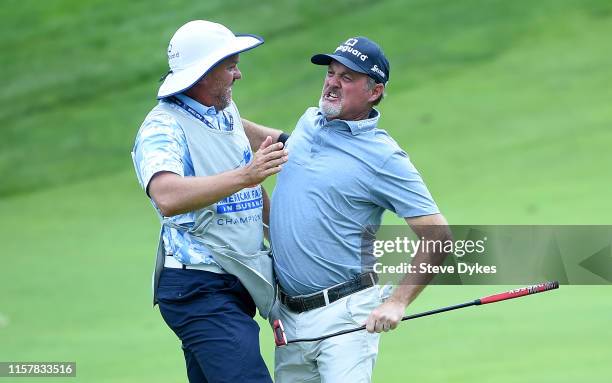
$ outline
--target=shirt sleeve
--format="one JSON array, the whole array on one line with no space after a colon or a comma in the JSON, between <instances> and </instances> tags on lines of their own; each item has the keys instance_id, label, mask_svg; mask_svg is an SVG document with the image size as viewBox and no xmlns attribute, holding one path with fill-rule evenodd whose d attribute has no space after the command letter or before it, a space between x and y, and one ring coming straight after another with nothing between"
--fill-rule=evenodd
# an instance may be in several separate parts
<instances>
[{"instance_id":1,"label":"shirt sleeve","mask_svg":"<svg viewBox=\"0 0 612 383\"><path fill-rule=\"evenodd\" d=\"M157 173L163 171L168 171L183 176L185 175L185 162L187 147L186 139L182 130L174 118L167 115L158 115L147 118L140 129L137 136L132 154L134 165L140 185L148 194L148 188L151 178Z\"/></svg>"},{"instance_id":2,"label":"shirt sleeve","mask_svg":"<svg viewBox=\"0 0 612 383\"><path fill-rule=\"evenodd\" d=\"M407 154L402 151L397 151L387 160L379 170L375 180L372 184L372 197L375 203L385 208L394 212L402 218L415 217L439 213L439 210L431 195L417 170L411 162Z\"/></svg>"}]
</instances>

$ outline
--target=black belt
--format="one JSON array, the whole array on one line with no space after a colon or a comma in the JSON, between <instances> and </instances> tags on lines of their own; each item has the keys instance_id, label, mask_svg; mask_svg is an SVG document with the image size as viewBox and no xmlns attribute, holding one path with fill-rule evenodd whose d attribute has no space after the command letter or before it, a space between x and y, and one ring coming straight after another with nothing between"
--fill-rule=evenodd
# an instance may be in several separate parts
<instances>
[{"instance_id":1,"label":"black belt","mask_svg":"<svg viewBox=\"0 0 612 383\"><path fill-rule=\"evenodd\" d=\"M307 295L292 297L288 295L279 288L279 296L281 303L288 307L293 312L299 313L311 310L325 306L344 297L373 286L378 282L378 277L376 273L372 272L368 272L357 276L349 281L331 287L316 293Z\"/></svg>"}]
</instances>

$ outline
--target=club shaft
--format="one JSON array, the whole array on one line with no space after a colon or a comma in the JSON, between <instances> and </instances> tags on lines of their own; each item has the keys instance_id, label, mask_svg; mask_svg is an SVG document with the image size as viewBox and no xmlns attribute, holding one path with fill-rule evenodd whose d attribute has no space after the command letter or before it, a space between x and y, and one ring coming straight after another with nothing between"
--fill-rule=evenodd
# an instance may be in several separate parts
<instances>
[{"instance_id":1,"label":"club shaft","mask_svg":"<svg viewBox=\"0 0 612 383\"><path fill-rule=\"evenodd\" d=\"M477 300L473 301L455 305L432 310L402 317L401 321L409 320L427 316L471 306L479 304ZM339 331L335 333L324 335L319 337L288 340L287 343L302 342L310 342L322 340L328 338L363 330L365 329L365 325L358 327L345 330Z\"/></svg>"},{"instance_id":2,"label":"club shaft","mask_svg":"<svg viewBox=\"0 0 612 383\"><path fill-rule=\"evenodd\" d=\"M525 287L520 289L512 290L508 292L485 297L468 302L432 310L402 317L401 321L409 320L459 309L471 306L478 305L487 304L520 297L523 296L547 291L558 288L560 284L556 281ZM317 337L288 340L286 343L309 342L319 341L324 339L363 330L367 327L363 325L359 327L343 330L338 332Z\"/></svg>"}]
</instances>

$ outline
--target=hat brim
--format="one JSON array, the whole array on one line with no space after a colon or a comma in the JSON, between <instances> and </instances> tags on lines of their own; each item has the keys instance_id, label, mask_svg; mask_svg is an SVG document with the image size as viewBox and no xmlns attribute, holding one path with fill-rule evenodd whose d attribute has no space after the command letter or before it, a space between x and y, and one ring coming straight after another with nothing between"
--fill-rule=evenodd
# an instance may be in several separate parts
<instances>
[{"instance_id":1,"label":"hat brim","mask_svg":"<svg viewBox=\"0 0 612 383\"><path fill-rule=\"evenodd\" d=\"M342 56L330 54L318 54L311 57L311 63L318 65L329 65L333 59L338 62L352 70L360 73L369 74L368 71L362 68L350 60Z\"/></svg>"},{"instance_id":2,"label":"hat brim","mask_svg":"<svg viewBox=\"0 0 612 383\"><path fill-rule=\"evenodd\" d=\"M204 59L180 71L170 73L165 79L159 89L157 98L160 99L180 93L190 88L209 72L214 66L228 57L247 51L263 44L264 40L260 36L252 35L236 35L236 38L229 44L209 55Z\"/></svg>"}]
</instances>

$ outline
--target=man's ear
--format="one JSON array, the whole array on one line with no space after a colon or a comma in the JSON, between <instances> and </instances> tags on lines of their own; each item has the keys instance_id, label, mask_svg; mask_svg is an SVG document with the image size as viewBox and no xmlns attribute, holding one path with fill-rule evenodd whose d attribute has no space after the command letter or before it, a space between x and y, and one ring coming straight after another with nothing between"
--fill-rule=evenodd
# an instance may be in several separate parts
<instances>
[{"instance_id":1,"label":"man's ear","mask_svg":"<svg viewBox=\"0 0 612 383\"><path fill-rule=\"evenodd\" d=\"M372 89L372 95L368 98L368 102L372 103L379 99L382 95L384 92L384 85L380 83L377 83Z\"/></svg>"}]
</instances>

